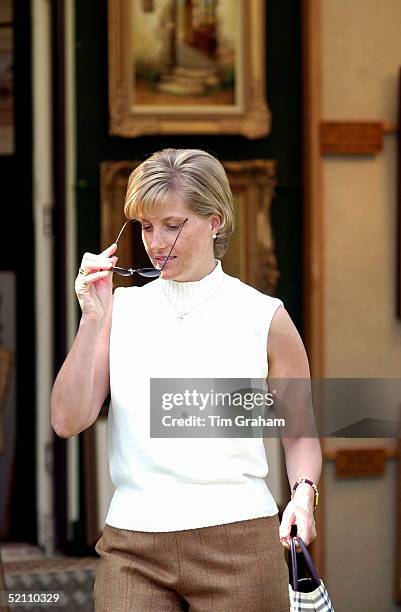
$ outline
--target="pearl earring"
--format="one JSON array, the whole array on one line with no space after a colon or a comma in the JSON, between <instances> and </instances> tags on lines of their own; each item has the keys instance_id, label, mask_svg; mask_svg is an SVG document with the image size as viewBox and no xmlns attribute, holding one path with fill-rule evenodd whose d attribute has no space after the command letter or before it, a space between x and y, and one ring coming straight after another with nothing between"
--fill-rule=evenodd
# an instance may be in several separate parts
<instances>
[{"instance_id":1,"label":"pearl earring","mask_svg":"<svg viewBox=\"0 0 401 612\"><path fill-rule=\"evenodd\" d=\"M215 234L213 234L212 237L214 239L216 239L217 235Z\"/></svg>"}]
</instances>

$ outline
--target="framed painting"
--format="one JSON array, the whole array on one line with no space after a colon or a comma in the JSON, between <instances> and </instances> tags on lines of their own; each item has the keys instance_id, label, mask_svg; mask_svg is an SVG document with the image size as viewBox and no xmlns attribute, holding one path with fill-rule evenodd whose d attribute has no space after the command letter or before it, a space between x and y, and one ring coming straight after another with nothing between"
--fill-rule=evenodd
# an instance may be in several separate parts
<instances>
[{"instance_id":1,"label":"framed painting","mask_svg":"<svg viewBox=\"0 0 401 612\"><path fill-rule=\"evenodd\" d=\"M248 160L246 161L223 161L234 198L236 226L228 248L222 259L223 270L229 275L236 276L246 283L269 295L273 295L276 289L279 273L275 252L273 232L271 222L271 208L276 178L276 162L272 160ZM109 161L101 164L101 249L105 248L115 240L125 220L123 209L129 175L141 161ZM129 223L118 246L119 265L126 267L149 267L149 260L142 242L140 225L136 223ZM126 278L115 275L114 282L116 286L142 285L149 281L139 276Z\"/></svg>"},{"instance_id":2,"label":"framed painting","mask_svg":"<svg viewBox=\"0 0 401 612\"><path fill-rule=\"evenodd\" d=\"M270 132L271 115L266 101L265 86L265 0L160 0L108 0L109 71L109 130L112 135L128 137L156 134L238 134L250 139L266 136Z\"/></svg>"}]
</instances>

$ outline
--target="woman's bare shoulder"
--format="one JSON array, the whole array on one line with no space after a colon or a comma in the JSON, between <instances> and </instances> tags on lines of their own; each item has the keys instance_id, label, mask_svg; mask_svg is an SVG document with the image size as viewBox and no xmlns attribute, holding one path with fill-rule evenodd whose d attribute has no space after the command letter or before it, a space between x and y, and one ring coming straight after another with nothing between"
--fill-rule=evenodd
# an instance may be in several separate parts
<instances>
[{"instance_id":1,"label":"woman's bare shoulder","mask_svg":"<svg viewBox=\"0 0 401 612\"><path fill-rule=\"evenodd\" d=\"M309 377L309 366L306 351L301 337L297 329L288 312L284 306L280 306L276 311L271 322L268 337L268 344L267 348L269 363L269 369L270 375L274 369L273 375L289 377Z\"/></svg>"}]
</instances>

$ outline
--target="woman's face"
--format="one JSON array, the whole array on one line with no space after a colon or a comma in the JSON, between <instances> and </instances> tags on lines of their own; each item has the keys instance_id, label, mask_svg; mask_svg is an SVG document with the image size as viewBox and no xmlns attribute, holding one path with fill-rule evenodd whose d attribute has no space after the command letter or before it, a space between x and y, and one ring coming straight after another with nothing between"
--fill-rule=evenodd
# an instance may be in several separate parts
<instances>
[{"instance_id":1,"label":"woman's face","mask_svg":"<svg viewBox=\"0 0 401 612\"><path fill-rule=\"evenodd\" d=\"M142 227L142 237L146 251L155 268L161 268L186 218L188 218L183 227L173 250L161 274L161 278L181 281L194 281L199 280L212 271L215 266L215 260L213 248L214 242L212 235L217 232L220 224L219 216L214 214L207 218L200 217L191 211L184 203L181 198L172 196L164 205L158 214L144 214L140 211L137 217Z\"/></svg>"}]
</instances>

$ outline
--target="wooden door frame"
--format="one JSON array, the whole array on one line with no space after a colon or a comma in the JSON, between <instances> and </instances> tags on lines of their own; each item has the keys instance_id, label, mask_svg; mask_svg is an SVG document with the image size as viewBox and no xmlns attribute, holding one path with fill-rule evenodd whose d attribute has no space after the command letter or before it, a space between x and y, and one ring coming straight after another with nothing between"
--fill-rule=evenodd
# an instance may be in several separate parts
<instances>
[{"instance_id":1,"label":"wooden door frame","mask_svg":"<svg viewBox=\"0 0 401 612\"><path fill-rule=\"evenodd\" d=\"M304 229L303 233L304 255L303 265L304 281L303 309L304 316L305 342L313 378L323 378L325 372L324 301L324 246L323 185L323 166L320 143L320 127L322 116L322 66L321 19L321 0L302 0L301 9L302 49L302 76L303 90L302 94L303 112L303 179L304 201ZM317 526L318 536L313 545L313 555L319 573L324 575L324 478L322 474L319 484L321 500L317 513ZM320 441L324 452L324 440Z\"/></svg>"}]
</instances>

